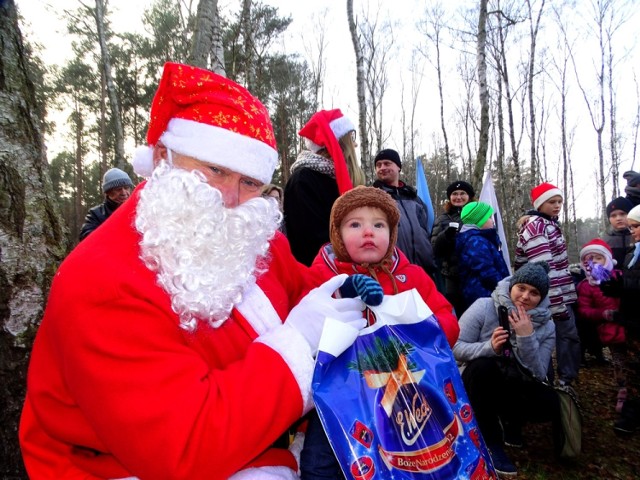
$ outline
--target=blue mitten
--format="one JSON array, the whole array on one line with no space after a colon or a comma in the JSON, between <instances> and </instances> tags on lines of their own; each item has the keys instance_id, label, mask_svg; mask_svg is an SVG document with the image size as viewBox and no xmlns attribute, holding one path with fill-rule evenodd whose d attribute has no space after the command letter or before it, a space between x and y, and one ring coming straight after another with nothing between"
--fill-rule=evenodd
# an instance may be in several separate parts
<instances>
[{"instance_id":1,"label":"blue mitten","mask_svg":"<svg viewBox=\"0 0 640 480\"><path fill-rule=\"evenodd\" d=\"M384 294L379 282L368 276L361 274L355 274L348 277L339 289L340 293L343 298L354 298L359 296L364 303L371 306L378 306L382 302Z\"/></svg>"}]
</instances>

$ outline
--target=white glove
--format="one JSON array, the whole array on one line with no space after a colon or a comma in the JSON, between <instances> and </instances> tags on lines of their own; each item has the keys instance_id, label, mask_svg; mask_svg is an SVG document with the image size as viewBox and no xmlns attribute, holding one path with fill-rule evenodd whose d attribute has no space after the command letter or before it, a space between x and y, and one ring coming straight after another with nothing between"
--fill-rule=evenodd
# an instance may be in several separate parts
<instances>
[{"instance_id":1,"label":"white glove","mask_svg":"<svg viewBox=\"0 0 640 480\"><path fill-rule=\"evenodd\" d=\"M309 345L313 356L317 354L318 346L326 318L329 317L350 325L359 330L366 326L366 321L362 315L365 305L360 299L350 298L337 299L332 297L333 293L342 286L348 275L342 274L332 278L320 286L310 291L288 315L285 324L297 330L305 339Z\"/></svg>"}]
</instances>

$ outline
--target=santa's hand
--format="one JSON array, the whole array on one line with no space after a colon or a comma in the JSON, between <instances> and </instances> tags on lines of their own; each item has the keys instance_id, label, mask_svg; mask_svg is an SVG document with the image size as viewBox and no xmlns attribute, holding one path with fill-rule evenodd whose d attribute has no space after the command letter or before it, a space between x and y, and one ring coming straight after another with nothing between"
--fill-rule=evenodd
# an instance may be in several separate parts
<instances>
[{"instance_id":1,"label":"santa's hand","mask_svg":"<svg viewBox=\"0 0 640 480\"><path fill-rule=\"evenodd\" d=\"M361 314L365 306L362 301L358 299L347 298L337 299L332 297L335 291L340 288L348 276L344 274L332 278L320 286L310 291L289 314L284 325L294 328L302 335L310 346L312 355L317 354L318 346L326 317L329 317L350 325L359 330L366 326L366 321Z\"/></svg>"},{"instance_id":2,"label":"santa's hand","mask_svg":"<svg viewBox=\"0 0 640 480\"><path fill-rule=\"evenodd\" d=\"M363 302L370 306L378 306L382 302L384 295L382 288L378 281L368 276L361 274L355 274L348 277L339 289L342 297L346 297L353 298L359 296Z\"/></svg>"}]
</instances>

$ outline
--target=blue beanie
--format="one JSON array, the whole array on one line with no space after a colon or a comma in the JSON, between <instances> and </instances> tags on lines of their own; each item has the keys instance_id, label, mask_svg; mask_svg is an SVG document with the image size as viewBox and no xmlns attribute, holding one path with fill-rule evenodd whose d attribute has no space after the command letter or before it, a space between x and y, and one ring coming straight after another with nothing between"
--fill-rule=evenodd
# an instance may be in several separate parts
<instances>
[{"instance_id":1,"label":"blue beanie","mask_svg":"<svg viewBox=\"0 0 640 480\"><path fill-rule=\"evenodd\" d=\"M102 191L106 194L109 190L120 187L125 186L134 187L133 183L127 173L117 168L112 168L104 174L102 184Z\"/></svg>"}]
</instances>

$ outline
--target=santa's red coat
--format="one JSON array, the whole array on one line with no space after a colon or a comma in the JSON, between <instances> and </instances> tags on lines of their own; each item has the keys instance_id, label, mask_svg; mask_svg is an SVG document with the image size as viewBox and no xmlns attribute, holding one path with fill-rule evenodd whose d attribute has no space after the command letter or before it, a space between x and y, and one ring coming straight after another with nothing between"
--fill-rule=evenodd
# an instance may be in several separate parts
<instances>
[{"instance_id":1,"label":"santa's red coat","mask_svg":"<svg viewBox=\"0 0 640 480\"><path fill-rule=\"evenodd\" d=\"M307 344L296 331L281 324L306 287L300 266L293 258L286 239L279 233L271 243L269 269L257 282L259 289L255 288L219 329L200 324L194 334L180 329L166 292L156 283L156 276L139 260L139 234L133 226L140 186L129 200L69 255L55 275L43 321L36 337L28 377L28 389L20 427L20 441L26 467L31 479L83 479L137 477L144 479L179 479L276 478L294 478L298 463L288 450L269 448L281 433L310 408L310 384L314 364Z\"/></svg>"}]
</instances>

